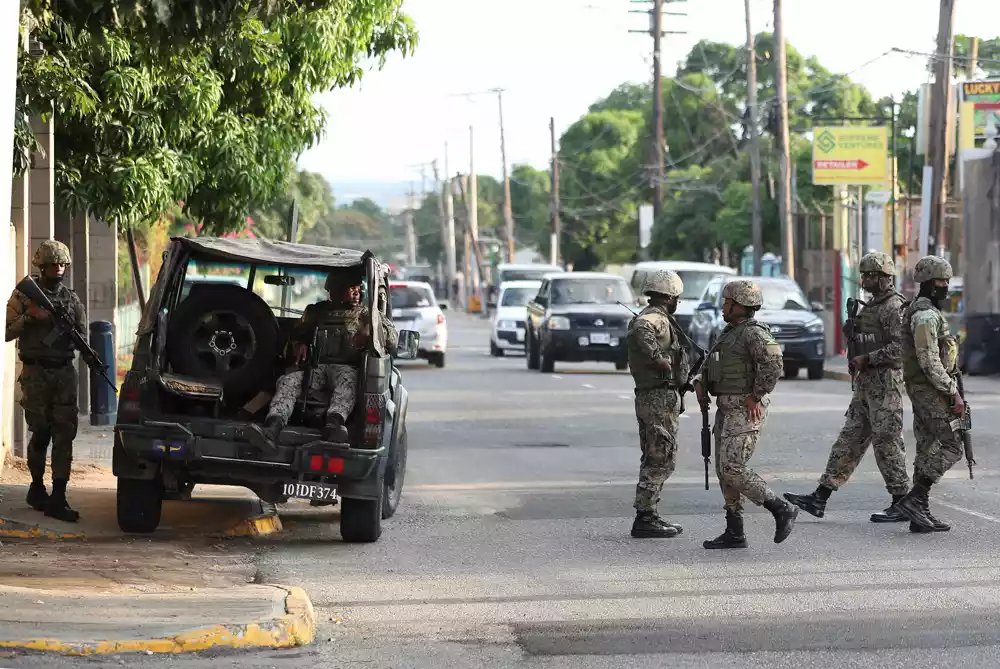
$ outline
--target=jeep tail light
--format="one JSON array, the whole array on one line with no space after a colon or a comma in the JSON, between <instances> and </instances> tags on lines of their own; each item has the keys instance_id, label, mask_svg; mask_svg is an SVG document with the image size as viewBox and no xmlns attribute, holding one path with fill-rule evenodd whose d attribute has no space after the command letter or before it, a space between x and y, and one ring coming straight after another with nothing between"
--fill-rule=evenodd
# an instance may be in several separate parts
<instances>
[{"instance_id":1,"label":"jeep tail light","mask_svg":"<svg viewBox=\"0 0 1000 669\"><path fill-rule=\"evenodd\" d=\"M373 448L377 447L382 428L384 409L385 411L385 398L380 394L368 394L366 397L366 419L364 429L364 447Z\"/></svg>"},{"instance_id":2,"label":"jeep tail light","mask_svg":"<svg viewBox=\"0 0 1000 669\"><path fill-rule=\"evenodd\" d=\"M130 370L126 374L119 393L118 422L126 423L138 421L141 415L141 388L144 381L144 375Z\"/></svg>"},{"instance_id":3,"label":"jeep tail light","mask_svg":"<svg viewBox=\"0 0 1000 669\"><path fill-rule=\"evenodd\" d=\"M340 458L329 458L326 469L328 473L335 474L340 474L344 472L344 467L345 463L344 459Z\"/></svg>"},{"instance_id":4,"label":"jeep tail light","mask_svg":"<svg viewBox=\"0 0 1000 669\"><path fill-rule=\"evenodd\" d=\"M322 455L310 455L310 471L322 471L324 468L324 459Z\"/></svg>"}]
</instances>

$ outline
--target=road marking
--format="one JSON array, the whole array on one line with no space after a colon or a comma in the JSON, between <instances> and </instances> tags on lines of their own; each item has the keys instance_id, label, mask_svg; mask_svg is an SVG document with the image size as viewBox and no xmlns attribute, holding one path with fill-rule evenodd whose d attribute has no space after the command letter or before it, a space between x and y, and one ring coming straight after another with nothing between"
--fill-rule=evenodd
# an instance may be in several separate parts
<instances>
[{"instance_id":1,"label":"road marking","mask_svg":"<svg viewBox=\"0 0 1000 669\"><path fill-rule=\"evenodd\" d=\"M991 522L998 524L1000 524L1000 518L980 512L946 502L938 500L937 503L948 508Z\"/></svg>"},{"instance_id":2,"label":"road marking","mask_svg":"<svg viewBox=\"0 0 1000 669\"><path fill-rule=\"evenodd\" d=\"M582 385L584 388L593 389L595 388L595 386L591 384L582 384Z\"/></svg>"},{"instance_id":3,"label":"road marking","mask_svg":"<svg viewBox=\"0 0 1000 669\"><path fill-rule=\"evenodd\" d=\"M552 374L551 373L551 378L558 380L562 380L562 378L560 375Z\"/></svg>"},{"instance_id":4,"label":"road marking","mask_svg":"<svg viewBox=\"0 0 1000 669\"><path fill-rule=\"evenodd\" d=\"M623 399L632 399L632 397L628 395L618 395L618 398Z\"/></svg>"}]
</instances>

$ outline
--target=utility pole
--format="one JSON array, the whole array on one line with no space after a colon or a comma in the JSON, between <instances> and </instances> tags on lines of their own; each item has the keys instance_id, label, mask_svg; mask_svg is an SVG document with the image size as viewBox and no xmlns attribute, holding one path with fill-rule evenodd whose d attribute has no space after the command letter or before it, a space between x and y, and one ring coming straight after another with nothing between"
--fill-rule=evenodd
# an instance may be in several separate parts
<instances>
[{"instance_id":1,"label":"utility pole","mask_svg":"<svg viewBox=\"0 0 1000 669\"><path fill-rule=\"evenodd\" d=\"M559 252L561 229L559 192L559 163L556 142L554 118L550 116L551 167L550 172L551 185L550 183L551 199L550 203L551 213L550 263L554 265L559 264Z\"/></svg>"},{"instance_id":2,"label":"utility pole","mask_svg":"<svg viewBox=\"0 0 1000 669\"><path fill-rule=\"evenodd\" d=\"M444 194L438 168L438 162L435 158L431 163L437 197L436 197L440 222L440 230L442 238L442 248L447 248L447 218L444 200ZM451 279L447 274L447 268L443 272L446 285L444 291L444 295L448 298L451 285ZM440 262L438 266L440 273Z\"/></svg>"},{"instance_id":3,"label":"utility pole","mask_svg":"<svg viewBox=\"0 0 1000 669\"><path fill-rule=\"evenodd\" d=\"M457 275L457 256L455 244L455 223L453 193L452 187L454 182L448 176L449 172L448 161L448 146L445 142L444 173L446 177L442 185L446 222L446 230L444 242L446 254L448 281L448 293L452 300L458 299L458 293L453 289Z\"/></svg>"},{"instance_id":4,"label":"utility pole","mask_svg":"<svg viewBox=\"0 0 1000 669\"><path fill-rule=\"evenodd\" d=\"M663 32L663 0L653 0L652 21L651 29L653 34L653 119L654 129L653 138L654 144L652 156L654 161L654 226L660 219L662 213L663 183L665 176L663 152L664 142L663 115L663 94L661 64L661 44Z\"/></svg>"},{"instance_id":5,"label":"utility pole","mask_svg":"<svg viewBox=\"0 0 1000 669\"><path fill-rule=\"evenodd\" d=\"M943 255L945 238L945 216L947 196L947 177L949 158L949 137L952 87L955 7L955 0L940 0L939 24L936 49L935 78L932 90L930 130L926 160L932 169L932 182L930 212L930 230L933 235L937 255Z\"/></svg>"},{"instance_id":6,"label":"utility pole","mask_svg":"<svg viewBox=\"0 0 1000 669\"><path fill-rule=\"evenodd\" d=\"M474 133L473 126L469 125L470 171L468 181L468 195L466 199L468 215L468 224L476 258L479 258L478 237L478 184L474 164ZM472 273L474 294L481 297L481 282L480 265L477 260Z\"/></svg>"},{"instance_id":7,"label":"utility pole","mask_svg":"<svg viewBox=\"0 0 1000 669\"><path fill-rule=\"evenodd\" d=\"M406 230L406 235L407 261L410 266L416 265L416 237L413 223L414 201L414 185L411 180L409 190L407 194L408 198L408 208L404 215Z\"/></svg>"},{"instance_id":8,"label":"utility pole","mask_svg":"<svg viewBox=\"0 0 1000 669\"><path fill-rule=\"evenodd\" d=\"M777 101L778 107L778 132L779 166L778 204L782 241L781 247L784 271L790 278L795 279L796 257L794 243L791 193L793 188L790 165L790 146L788 120L786 45L783 30L783 15L782 0L773 1Z\"/></svg>"},{"instance_id":9,"label":"utility pole","mask_svg":"<svg viewBox=\"0 0 1000 669\"><path fill-rule=\"evenodd\" d=\"M754 262L754 275L759 276L762 270L762 213L760 197L760 154L758 138L757 89L754 35L751 28L750 0L744 0L745 4L746 24L746 48L748 87L748 105L746 122L748 131L750 135L751 157L752 213L752 238Z\"/></svg>"},{"instance_id":10,"label":"utility pole","mask_svg":"<svg viewBox=\"0 0 1000 669\"><path fill-rule=\"evenodd\" d=\"M502 96L504 89L498 88L493 90L497 93L498 101L499 117L501 149L504 197L503 213L507 240L507 262L514 262L515 249L514 232L510 187L506 154Z\"/></svg>"}]
</instances>

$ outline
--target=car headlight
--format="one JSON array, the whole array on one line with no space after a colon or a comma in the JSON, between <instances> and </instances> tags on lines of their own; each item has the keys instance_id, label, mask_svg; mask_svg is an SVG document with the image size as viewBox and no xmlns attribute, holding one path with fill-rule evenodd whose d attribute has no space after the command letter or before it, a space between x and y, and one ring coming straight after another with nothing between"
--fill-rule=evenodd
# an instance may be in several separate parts
<instances>
[{"instance_id":1,"label":"car headlight","mask_svg":"<svg viewBox=\"0 0 1000 669\"><path fill-rule=\"evenodd\" d=\"M824 329L824 324L821 318L816 320L808 324L806 327L807 332L815 334L823 333Z\"/></svg>"},{"instance_id":2,"label":"car headlight","mask_svg":"<svg viewBox=\"0 0 1000 669\"><path fill-rule=\"evenodd\" d=\"M548 319L548 328L551 330L568 330L570 327L570 323L568 317L558 316L553 316Z\"/></svg>"},{"instance_id":3,"label":"car headlight","mask_svg":"<svg viewBox=\"0 0 1000 669\"><path fill-rule=\"evenodd\" d=\"M497 330L515 330L517 329L515 321L507 320L500 320L497 324Z\"/></svg>"}]
</instances>

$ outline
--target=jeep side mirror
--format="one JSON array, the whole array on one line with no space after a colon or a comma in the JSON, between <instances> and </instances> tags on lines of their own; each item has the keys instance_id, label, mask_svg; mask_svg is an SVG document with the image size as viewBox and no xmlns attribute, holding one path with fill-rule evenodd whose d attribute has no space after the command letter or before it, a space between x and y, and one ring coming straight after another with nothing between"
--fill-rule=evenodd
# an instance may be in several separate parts
<instances>
[{"instance_id":1,"label":"jeep side mirror","mask_svg":"<svg viewBox=\"0 0 1000 669\"><path fill-rule=\"evenodd\" d=\"M709 301L706 301L699 304L696 309L698 311L715 311L715 304Z\"/></svg>"},{"instance_id":2,"label":"jeep side mirror","mask_svg":"<svg viewBox=\"0 0 1000 669\"><path fill-rule=\"evenodd\" d=\"M402 330L398 332L398 343L395 358L403 360L413 360L417 358L419 345L420 336L418 332L410 330Z\"/></svg>"}]
</instances>

